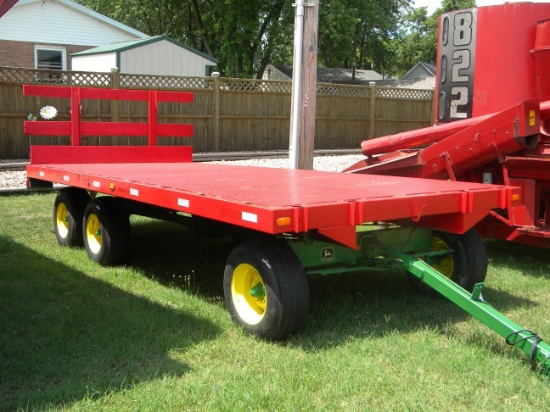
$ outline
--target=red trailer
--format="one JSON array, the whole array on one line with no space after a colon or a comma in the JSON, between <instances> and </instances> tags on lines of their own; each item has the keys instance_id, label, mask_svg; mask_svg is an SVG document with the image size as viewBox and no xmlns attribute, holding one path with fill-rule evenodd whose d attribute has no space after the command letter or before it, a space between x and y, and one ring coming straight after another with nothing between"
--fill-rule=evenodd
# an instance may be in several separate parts
<instances>
[{"instance_id":1,"label":"red trailer","mask_svg":"<svg viewBox=\"0 0 550 412\"><path fill-rule=\"evenodd\" d=\"M156 119L157 105L163 102L190 102L193 96L189 93L94 89L57 86L24 86L24 94L71 98L71 121L24 122L27 134L66 134L71 136L71 146L31 146L31 163L27 168L29 188L42 187L56 183L66 185L58 194L53 206L53 223L57 240L61 246L84 246L90 258L104 265L121 264L130 254L130 214L137 214L182 223L196 228L228 234L241 241L228 256L223 281L226 302L233 319L246 330L263 338L277 340L297 332L306 318L309 298L306 276L336 274L345 272L402 268L472 314L522 350L546 373L550 370L550 347L535 334L510 321L480 297L487 266L487 257L483 243L472 227L494 209L503 211L521 204L520 189L511 187L388 176L374 176L302 170L293 170L192 163L190 146L158 146L163 135L189 136L192 130L191 126L159 124ZM95 123L82 121L79 110L82 99L127 99L149 101L149 123ZM121 136L149 135L149 146L84 146L81 135Z\"/></svg>"},{"instance_id":2,"label":"red trailer","mask_svg":"<svg viewBox=\"0 0 550 412\"><path fill-rule=\"evenodd\" d=\"M361 145L365 159L346 170L351 173L392 175L507 185L521 187L523 204L514 206L506 211L493 211L476 225L476 229L485 237L499 238L542 247L550 247L550 134L548 124L550 115L550 4L525 2L454 11L440 16L435 115L436 126L365 141Z\"/></svg>"}]
</instances>

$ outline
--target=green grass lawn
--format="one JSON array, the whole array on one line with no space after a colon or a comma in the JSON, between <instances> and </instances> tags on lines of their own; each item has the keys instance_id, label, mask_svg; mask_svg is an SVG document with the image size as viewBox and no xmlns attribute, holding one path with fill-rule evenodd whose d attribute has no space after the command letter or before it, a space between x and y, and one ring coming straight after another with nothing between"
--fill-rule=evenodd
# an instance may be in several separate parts
<instances>
[{"instance_id":1,"label":"green grass lawn","mask_svg":"<svg viewBox=\"0 0 550 412\"><path fill-rule=\"evenodd\" d=\"M222 278L225 259L234 244L230 238L194 232L181 226L132 217L132 257L124 267L103 268L89 260L84 250L58 247L52 228L53 193L29 196L0 197L0 410L227 411L332 411L422 410L547 411L550 399L550 384L531 370L528 357L445 299L417 294L403 273L370 273L310 279L311 307L305 330L282 343L268 343L246 335L231 321L223 300ZM498 241L487 241L490 264L484 297L516 322L550 340L550 254L544 250Z\"/></svg>"}]
</instances>

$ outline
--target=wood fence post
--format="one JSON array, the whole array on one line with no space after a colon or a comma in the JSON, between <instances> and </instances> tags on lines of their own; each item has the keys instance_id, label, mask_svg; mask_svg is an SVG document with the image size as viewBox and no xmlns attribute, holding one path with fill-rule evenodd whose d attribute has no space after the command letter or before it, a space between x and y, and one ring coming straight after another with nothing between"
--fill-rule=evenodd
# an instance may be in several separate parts
<instances>
[{"instance_id":1,"label":"wood fence post","mask_svg":"<svg viewBox=\"0 0 550 412\"><path fill-rule=\"evenodd\" d=\"M367 138L371 139L375 137L375 110L376 88L376 83L374 82L369 82L370 91L369 118L369 130Z\"/></svg>"},{"instance_id":2,"label":"wood fence post","mask_svg":"<svg viewBox=\"0 0 550 412\"><path fill-rule=\"evenodd\" d=\"M110 69L111 75L111 89L118 89L120 85L120 75L117 67L113 67ZM118 100L111 100L111 122L119 122L119 104ZM122 141L122 138L118 136L111 138L111 144L120 145Z\"/></svg>"},{"instance_id":3,"label":"wood fence post","mask_svg":"<svg viewBox=\"0 0 550 412\"><path fill-rule=\"evenodd\" d=\"M72 146L81 146L81 132L80 127L81 119L81 115L80 111L81 109L80 88L72 86L70 90L71 92L71 97L70 101L71 109L71 142Z\"/></svg>"},{"instance_id":4,"label":"wood fence post","mask_svg":"<svg viewBox=\"0 0 550 412\"><path fill-rule=\"evenodd\" d=\"M220 101L220 72L213 72L211 76L212 76L213 80L212 86L213 98L212 116L213 128L213 152L220 152Z\"/></svg>"},{"instance_id":5,"label":"wood fence post","mask_svg":"<svg viewBox=\"0 0 550 412\"><path fill-rule=\"evenodd\" d=\"M157 104L158 92L154 90L149 90L148 107L148 146L157 146L157 122L158 108Z\"/></svg>"}]
</instances>

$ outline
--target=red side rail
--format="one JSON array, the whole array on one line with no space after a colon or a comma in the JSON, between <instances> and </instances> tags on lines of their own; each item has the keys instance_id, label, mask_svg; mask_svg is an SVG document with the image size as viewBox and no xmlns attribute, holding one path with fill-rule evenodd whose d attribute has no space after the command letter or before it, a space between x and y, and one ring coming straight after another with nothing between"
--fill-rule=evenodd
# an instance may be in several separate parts
<instances>
[{"instance_id":1,"label":"red side rail","mask_svg":"<svg viewBox=\"0 0 550 412\"><path fill-rule=\"evenodd\" d=\"M81 136L91 135L100 136L148 136L148 146L157 146L157 136L191 137L195 131L192 124L163 124L157 122L157 108L158 102L178 102L189 103L193 102L193 94L189 92L175 92L136 90L88 88L81 87L24 85L22 93L26 96L38 96L71 99L71 121L24 121L24 127L25 133L31 135L70 135L72 146L81 146ZM130 122L82 122L80 111L82 99L96 99L148 101L148 123Z\"/></svg>"}]
</instances>

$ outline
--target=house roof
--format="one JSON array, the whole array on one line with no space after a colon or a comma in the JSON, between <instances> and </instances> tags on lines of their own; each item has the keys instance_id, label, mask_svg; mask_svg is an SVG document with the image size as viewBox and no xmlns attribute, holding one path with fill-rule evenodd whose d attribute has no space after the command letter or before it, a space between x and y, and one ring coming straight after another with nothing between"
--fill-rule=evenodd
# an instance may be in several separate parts
<instances>
[{"instance_id":1,"label":"house roof","mask_svg":"<svg viewBox=\"0 0 550 412\"><path fill-rule=\"evenodd\" d=\"M90 17L115 27L120 30L124 31L135 36L142 38L147 36L147 34L141 32L94 11L70 0L55 0L57 3L62 4L79 12ZM17 7L33 3L43 2L43 0L19 0L13 7Z\"/></svg>"},{"instance_id":2,"label":"house roof","mask_svg":"<svg viewBox=\"0 0 550 412\"><path fill-rule=\"evenodd\" d=\"M414 89L424 90L435 89L435 77L422 77L424 78L398 79L387 79L380 81L376 81L376 86L385 87L399 88Z\"/></svg>"},{"instance_id":3,"label":"house roof","mask_svg":"<svg viewBox=\"0 0 550 412\"><path fill-rule=\"evenodd\" d=\"M355 69L355 78L353 78L353 69L317 68L317 81L326 83L349 84L362 84L385 79L382 75L373 70ZM292 66L274 66L274 67L290 79L292 78Z\"/></svg>"},{"instance_id":4,"label":"house roof","mask_svg":"<svg viewBox=\"0 0 550 412\"><path fill-rule=\"evenodd\" d=\"M401 77L401 79L409 79L412 73L414 73L419 67L423 72L427 73L425 74L427 75L422 77L435 77L436 75L436 63L419 62L409 70L406 74Z\"/></svg>"},{"instance_id":5,"label":"house roof","mask_svg":"<svg viewBox=\"0 0 550 412\"><path fill-rule=\"evenodd\" d=\"M215 58L183 44L173 39L166 35L160 35L158 36L147 37L135 40L112 43L100 46L80 52L72 54L73 57L109 53L117 53L156 42L165 40L177 45L191 52L201 56L217 64L218 62Z\"/></svg>"}]
</instances>

